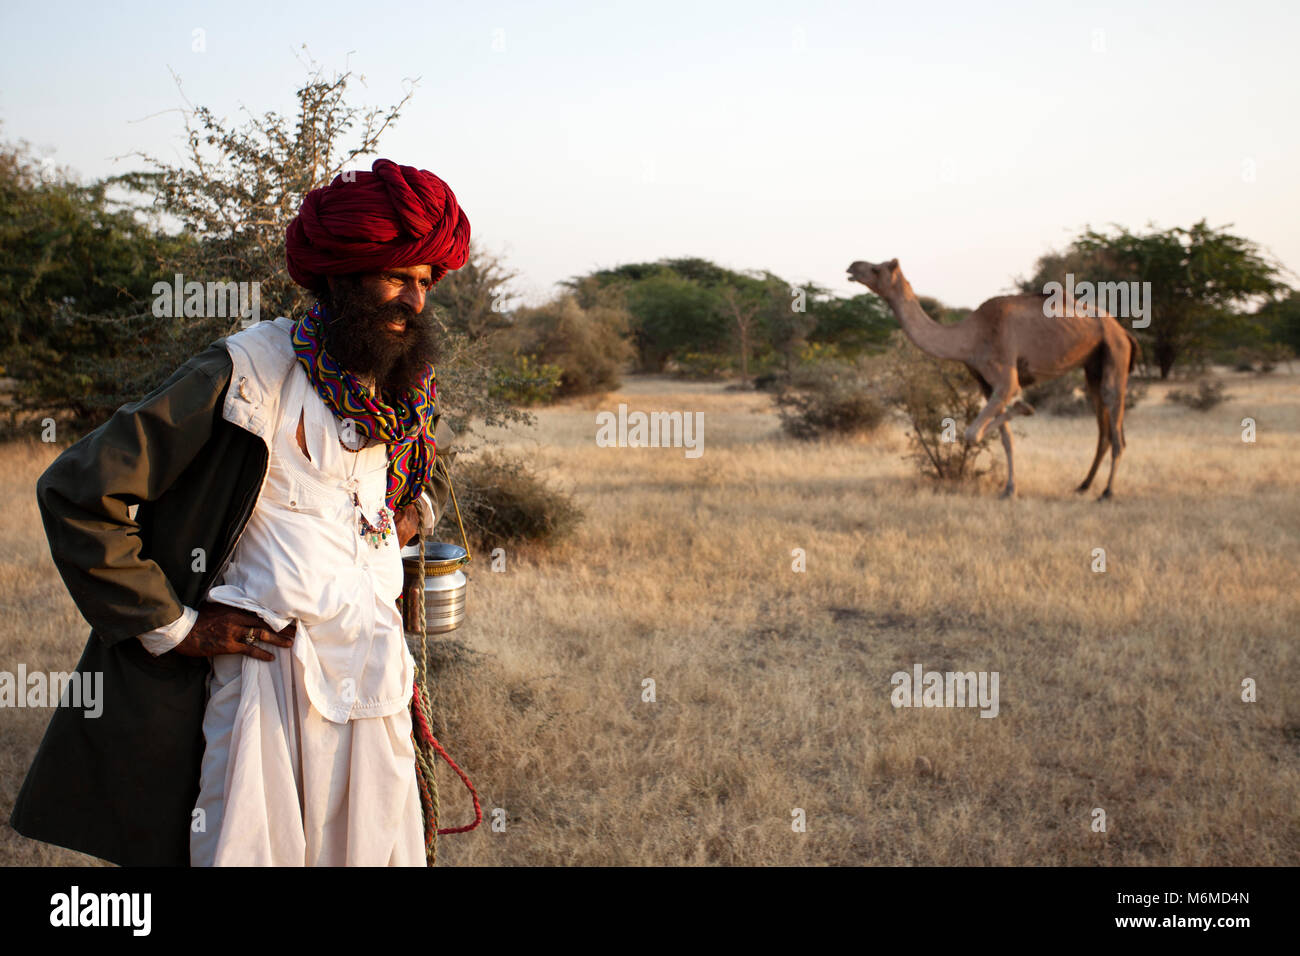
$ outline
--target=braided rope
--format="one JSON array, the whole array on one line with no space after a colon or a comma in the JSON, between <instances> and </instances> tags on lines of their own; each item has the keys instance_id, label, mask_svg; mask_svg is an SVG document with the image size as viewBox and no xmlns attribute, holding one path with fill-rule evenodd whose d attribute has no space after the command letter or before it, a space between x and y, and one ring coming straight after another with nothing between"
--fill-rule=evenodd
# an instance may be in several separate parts
<instances>
[{"instance_id":1,"label":"braided rope","mask_svg":"<svg viewBox=\"0 0 1300 956\"><path fill-rule=\"evenodd\" d=\"M428 692L427 626L424 590L426 563L424 534L420 531L417 540L419 550L418 563L419 584L418 593L418 615L421 644L421 657L416 663L416 680L412 699L413 733L416 737L417 769L422 789L427 795L427 800L422 798L425 833L425 847L427 866L436 866L437 851L438 821L440 814L440 800L434 767L435 758L425 740L418 733L419 728L424 730L424 738L432 739L428 731L428 711L430 704Z\"/></svg>"},{"instance_id":2,"label":"braided rope","mask_svg":"<svg viewBox=\"0 0 1300 956\"><path fill-rule=\"evenodd\" d=\"M428 689L428 638L424 588L426 565L424 534L421 529L417 539L419 551L418 562L419 587L418 592L418 617L422 653L415 663L416 673L410 710L413 724L412 737L415 745L417 777L424 823L426 860L429 867L437 865L437 836L473 831L482 822L482 809L476 790L467 776L448 754L433 734L431 701ZM439 829L438 823L441 813L440 800L435 771L436 762L439 755L453 769L470 793L475 811L474 823L465 826ZM461 518L456 504L458 524ZM467 556L464 563L469 560L467 540Z\"/></svg>"},{"instance_id":3,"label":"braided rope","mask_svg":"<svg viewBox=\"0 0 1300 956\"><path fill-rule=\"evenodd\" d=\"M425 844L426 862L428 866L436 866L436 826L431 832L428 826L428 821L432 820L436 821L437 808L435 803L436 779L433 792L425 781L434 779L431 769L427 765L426 755L414 730L411 737L415 745L417 778L421 803L422 817L425 822Z\"/></svg>"}]
</instances>

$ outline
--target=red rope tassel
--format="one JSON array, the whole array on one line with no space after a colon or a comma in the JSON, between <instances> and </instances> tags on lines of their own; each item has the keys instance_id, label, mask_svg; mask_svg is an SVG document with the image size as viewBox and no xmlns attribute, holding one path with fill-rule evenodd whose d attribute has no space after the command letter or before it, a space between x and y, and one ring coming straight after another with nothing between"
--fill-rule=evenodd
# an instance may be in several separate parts
<instances>
[{"instance_id":1,"label":"red rope tassel","mask_svg":"<svg viewBox=\"0 0 1300 956\"><path fill-rule=\"evenodd\" d=\"M475 819L472 824L454 828L441 828L436 831L440 835L468 832L477 828L482 819L481 805L476 790L467 776L452 759L433 735L425 720L418 681L414 690L418 705L413 709L417 719L417 730L422 740L436 751L457 774L470 793L475 811Z\"/></svg>"}]
</instances>

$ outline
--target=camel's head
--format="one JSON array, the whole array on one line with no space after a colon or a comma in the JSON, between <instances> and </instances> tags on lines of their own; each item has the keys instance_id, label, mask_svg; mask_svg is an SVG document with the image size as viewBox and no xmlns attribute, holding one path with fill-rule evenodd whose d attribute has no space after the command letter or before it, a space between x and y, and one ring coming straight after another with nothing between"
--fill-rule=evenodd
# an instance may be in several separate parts
<instances>
[{"instance_id":1,"label":"camel's head","mask_svg":"<svg viewBox=\"0 0 1300 956\"><path fill-rule=\"evenodd\" d=\"M861 283L877 294L887 298L892 293L901 291L904 280L896 258L887 262L876 264L865 261L855 261L847 269L849 280Z\"/></svg>"}]
</instances>

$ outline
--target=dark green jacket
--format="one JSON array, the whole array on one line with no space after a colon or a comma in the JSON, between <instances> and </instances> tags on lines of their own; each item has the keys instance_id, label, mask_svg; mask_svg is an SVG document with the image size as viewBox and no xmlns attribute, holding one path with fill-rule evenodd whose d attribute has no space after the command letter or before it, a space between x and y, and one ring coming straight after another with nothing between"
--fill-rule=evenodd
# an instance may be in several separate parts
<instances>
[{"instance_id":1,"label":"dark green jacket","mask_svg":"<svg viewBox=\"0 0 1300 956\"><path fill-rule=\"evenodd\" d=\"M191 816L198 795L209 660L176 654L150 655L137 637L180 618L185 606L197 608L219 575L256 503L269 460L265 440L222 417L233 364L222 338L185 363L151 394L116 411L106 423L65 450L37 480L37 495L52 557L76 605L92 628L76 672L102 672L102 714L91 719L75 708L57 707L15 804L10 822L20 834L125 865L188 865ZM441 477L428 489L441 516L449 491ZM451 430L439 422L439 457L444 457ZM127 508L139 504L133 521Z\"/></svg>"}]
</instances>

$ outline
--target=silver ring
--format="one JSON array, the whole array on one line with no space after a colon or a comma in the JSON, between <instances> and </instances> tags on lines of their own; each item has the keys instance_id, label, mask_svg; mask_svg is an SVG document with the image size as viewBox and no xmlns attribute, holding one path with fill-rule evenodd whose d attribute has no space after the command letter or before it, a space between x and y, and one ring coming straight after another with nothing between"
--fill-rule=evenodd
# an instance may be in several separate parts
<instances>
[{"instance_id":1,"label":"silver ring","mask_svg":"<svg viewBox=\"0 0 1300 956\"><path fill-rule=\"evenodd\" d=\"M255 644L257 640L255 628L249 626L247 633L242 639L243 643L250 645Z\"/></svg>"}]
</instances>

